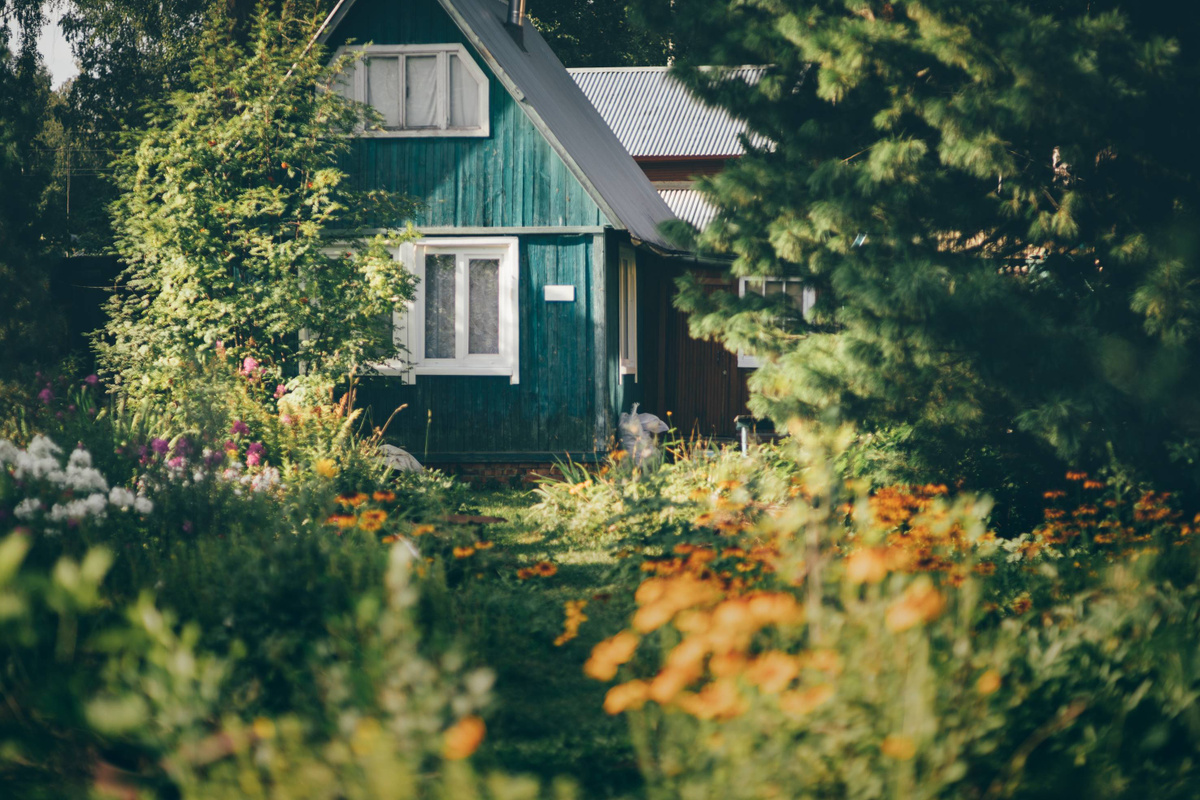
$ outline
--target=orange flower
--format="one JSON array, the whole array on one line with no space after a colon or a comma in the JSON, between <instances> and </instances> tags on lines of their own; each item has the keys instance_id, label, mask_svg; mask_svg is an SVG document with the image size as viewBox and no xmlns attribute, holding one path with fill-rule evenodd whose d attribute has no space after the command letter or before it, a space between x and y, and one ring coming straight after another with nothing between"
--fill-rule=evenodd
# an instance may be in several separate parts
<instances>
[{"instance_id":1,"label":"orange flower","mask_svg":"<svg viewBox=\"0 0 1200 800\"><path fill-rule=\"evenodd\" d=\"M360 492L353 494L343 494L338 496L338 500L340 504L351 507L356 507L365 502L369 497L365 494Z\"/></svg>"},{"instance_id":2,"label":"orange flower","mask_svg":"<svg viewBox=\"0 0 1200 800\"><path fill-rule=\"evenodd\" d=\"M778 651L769 651L755 659L746 670L746 679L765 693L774 694L781 692L796 678L799 672L799 665L796 658Z\"/></svg>"},{"instance_id":3,"label":"orange flower","mask_svg":"<svg viewBox=\"0 0 1200 800\"><path fill-rule=\"evenodd\" d=\"M742 712L745 706L745 702L738 692L736 685L732 680L719 680L707 685L698 694L685 694L678 697L675 704L684 711L700 719L730 718Z\"/></svg>"},{"instance_id":4,"label":"orange flower","mask_svg":"<svg viewBox=\"0 0 1200 800\"><path fill-rule=\"evenodd\" d=\"M394 492L390 491L375 491L372 495L373 499L378 502L390 502L394 500L396 496Z\"/></svg>"},{"instance_id":5,"label":"orange flower","mask_svg":"<svg viewBox=\"0 0 1200 800\"><path fill-rule=\"evenodd\" d=\"M881 582L887 575L888 571L886 550L882 548L869 548L858 550L851 554L846 561L846 579L855 584L868 583L872 584Z\"/></svg>"},{"instance_id":6,"label":"orange flower","mask_svg":"<svg viewBox=\"0 0 1200 800\"><path fill-rule=\"evenodd\" d=\"M394 543L401 540L403 538L396 534L390 534L382 537L380 541L385 544L389 544Z\"/></svg>"},{"instance_id":7,"label":"orange flower","mask_svg":"<svg viewBox=\"0 0 1200 800\"><path fill-rule=\"evenodd\" d=\"M917 753L916 745L909 736L892 734L885 738L881 744L881 752L885 755L891 758L902 761L911 760Z\"/></svg>"},{"instance_id":8,"label":"orange flower","mask_svg":"<svg viewBox=\"0 0 1200 800\"><path fill-rule=\"evenodd\" d=\"M802 690L788 692L781 695L779 699L780 708L784 713L794 716L805 716L828 701L834 695L834 687L826 682Z\"/></svg>"},{"instance_id":9,"label":"orange flower","mask_svg":"<svg viewBox=\"0 0 1200 800\"><path fill-rule=\"evenodd\" d=\"M1012 606L1013 612L1019 615L1023 615L1030 610L1032 606L1032 602L1028 595L1022 594L1013 601Z\"/></svg>"},{"instance_id":10,"label":"orange flower","mask_svg":"<svg viewBox=\"0 0 1200 800\"><path fill-rule=\"evenodd\" d=\"M484 738L486 731L484 722L477 716L468 716L461 719L448 729L443 736L443 756L450 760L463 760L474 753Z\"/></svg>"},{"instance_id":11,"label":"orange flower","mask_svg":"<svg viewBox=\"0 0 1200 800\"><path fill-rule=\"evenodd\" d=\"M945 606L945 598L928 579L922 578L910 585L903 595L888 608L885 618L885 625L893 632L902 632L922 622L928 622L938 618Z\"/></svg>"},{"instance_id":12,"label":"orange flower","mask_svg":"<svg viewBox=\"0 0 1200 800\"><path fill-rule=\"evenodd\" d=\"M540 561L532 567L533 573L542 577L550 577L556 574L558 570L557 566L551 562L547 561Z\"/></svg>"},{"instance_id":13,"label":"orange flower","mask_svg":"<svg viewBox=\"0 0 1200 800\"><path fill-rule=\"evenodd\" d=\"M619 666L628 662L636 651L640 637L628 631L623 631L601 642L594 646L590 657L584 666L584 671L589 677L604 681L610 680L615 676Z\"/></svg>"},{"instance_id":14,"label":"orange flower","mask_svg":"<svg viewBox=\"0 0 1200 800\"><path fill-rule=\"evenodd\" d=\"M387 512L379 509L373 509L362 512L358 519L358 523L359 527L368 532L374 532L379 530L382 526L387 517Z\"/></svg>"},{"instance_id":15,"label":"orange flower","mask_svg":"<svg viewBox=\"0 0 1200 800\"><path fill-rule=\"evenodd\" d=\"M976 683L976 689L981 695L986 696L995 692L1001 687L1001 677L998 671L994 669L989 669L980 676Z\"/></svg>"},{"instance_id":16,"label":"orange flower","mask_svg":"<svg viewBox=\"0 0 1200 800\"><path fill-rule=\"evenodd\" d=\"M648 686L645 681L636 680L614 686L607 692L604 703L604 709L607 714L614 715L629 709L637 709L643 706L647 697L647 690Z\"/></svg>"},{"instance_id":17,"label":"orange flower","mask_svg":"<svg viewBox=\"0 0 1200 800\"><path fill-rule=\"evenodd\" d=\"M472 555L476 552L475 548L471 546L455 546L452 551L455 558L459 559L466 558Z\"/></svg>"},{"instance_id":18,"label":"orange flower","mask_svg":"<svg viewBox=\"0 0 1200 800\"><path fill-rule=\"evenodd\" d=\"M494 542L490 541L480 541L475 544L475 548L478 550L483 550L490 549L494 546Z\"/></svg>"},{"instance_id":19,"label":"orange flower","mask_svg":"<svg viewBox=\"0 0 1200 800\"><path fill-rule=\"evenodd\" d=\"M416 537L431 533L436 529L432 524L423 524L415 526L411 532L412 536Z\"/></svg>"},{"instance_id":20,"label":"orange flower","mask_svg":"<svg viewBox=\"0 0 1200 800\"><path fill-rule=\"evenodd\" d=\"M357 523L357 519L354 515L340 514L334 514L326 519L326 524L334 525L341 529L346 529L355 527Z\"/></svg>"},{"instance_id":21,"label":"orange flower","mask_svg":"<svg viewBox=\"0 0 1200 800\"><path fill-rule=\"evenodd\" d=\"M662 705L669 703L692 681L699 677L699 670L694 670L668 667L655 676L649 685L646 697Z\"/></svg>"}]
</instances>

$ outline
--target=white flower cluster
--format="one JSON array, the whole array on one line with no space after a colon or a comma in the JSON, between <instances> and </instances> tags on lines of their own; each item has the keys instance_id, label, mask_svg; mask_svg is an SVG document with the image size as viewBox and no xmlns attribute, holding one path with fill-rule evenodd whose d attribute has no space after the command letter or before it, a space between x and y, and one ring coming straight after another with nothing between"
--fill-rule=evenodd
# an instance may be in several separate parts
<instances>
[{"instance_id":1,"label":"white flower cluster","mask_svg":"<svg viewBox=\"0 0 1200 800\"><path fill-rule=\"evenodd\" d=\"M241 487L247 486L254 492L263 492L282 485L280 470L274 467L266 467L257 472L245 473L245 465L241 462L235 461L218 473L220 478L230 483L239 484L234 490L236 494L242 494Z\"/></svg>"},{"instance_id":2,"label":"white flower cluster","mask_svg":"<svg viewBox=\"0 0 1200 800\"><path fill-rule=\"evenodd\" d=\"M70 496L52 501L48 509L41 498L30 496L20 501L13 510L18 519L30 521L45 510L45 519L50 522L104 517L109 506L144 514L149 513L154 507L148 498L121 487L109 488L107 480L92 464L91 454L82 448L74 450L68 457L65 467L59 460L63 449L43 435L36 435L26 450L22 450L8 440L0 440L0 468L9 467L14 480L25 483L45 482Z\"/></svg>"}]
</instances>

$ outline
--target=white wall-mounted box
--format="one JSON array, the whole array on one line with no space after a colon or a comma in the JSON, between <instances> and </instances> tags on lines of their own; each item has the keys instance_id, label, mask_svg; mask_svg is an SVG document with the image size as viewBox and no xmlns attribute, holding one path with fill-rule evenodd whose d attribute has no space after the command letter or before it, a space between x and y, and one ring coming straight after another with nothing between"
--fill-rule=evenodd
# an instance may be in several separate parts
<instances>
[{"instance_id":1,"label":"white wall-mounted box","mask_svg":"<svg viewBox=\"0 0 1200 800\"><path fill-rule=\"evenodd\" d=\"M546 285L544 288L544 300L547 302L575 302L575 285Z\"/></svg>"}]
</instances>

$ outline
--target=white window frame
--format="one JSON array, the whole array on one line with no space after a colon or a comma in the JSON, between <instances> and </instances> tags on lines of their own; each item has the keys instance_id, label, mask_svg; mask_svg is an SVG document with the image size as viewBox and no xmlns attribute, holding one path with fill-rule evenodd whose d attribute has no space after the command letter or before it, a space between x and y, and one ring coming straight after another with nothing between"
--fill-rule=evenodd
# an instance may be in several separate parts
<instances>
[{"instance_id":1,"label":"white window frame","mask_svg":"<svg viewBox=\"0 0 1200 800\"><path fill-rule=\"evenodd\" d=\"M381 374L400 375L409 384L422 375L508 376L511 384L519 384L519 245L516 237L431 237L401 246L395 255L418 279L415 297L393 315L393 341L402 352L396 358L374 366ZM425 257L429 252L448 252L456 255L456 357L446 359L432 359L424 357L425 307L424 273ZM472 257L498 258L500 262L499 277L499 354L468 354L468 311L469 283L466 278L467 262Z\"/></svg>"},{"instance_id":2,"label":"white window frame","mask_svg":"<svg viewBox=\"0 0 1200 800\"><path fill-rule=\"evenodd\" d=\"M439 122L438 127L383 129L369 129L358 131L360 136L385 138L408 137L486 137L490 135L489 98L490 81L462 43L423 45L387 45L343 46L336 51L335 58L351 53L361 53L362 57L356 58L348 68L353 70L352 83L353 100L367 104L367 72L363 58L377 57L396 57L398 61L398 102L402 126L405 107L404 89L406 85L405 74L406 56L436 56L438 81L437 94L437 115ZM450 107L448 94L450 85L449 54L456 54L479 84L478 99L478 126L466 128L453 128L449 126Z\"/></svg>"},{"instance_id":3,"label":"white window frame","mask_svg":"<svg viewBox=\"0 0 1200 800\"><path fill-rule=\"evenodd\" d=\"M618 262L619 304L619 344L620 376L633 375L636 383L638 370L637 295L637 281L636 256L633 248L627 245L621 245L619 249Z\"/></svg>"},{"instance_id":4,"label":"white window frame","mask_svg":"<svg viewBox=\"0 0 1200 800\"><path fill-rule=\"evenodd\" d=\"M765 287L765 281L776 281L784 283L803 283L799 280L794 278L766 277L756 277L746 278L739 278L738 289L739 297L745 297L748 283L757 282ZM762 362L757 355L751 354L739 349L737 353L737 367L744 369L756 369L760 367ZM807 286L802 289L801 304L801 312L806 318L816 302L816 289Z\"/></svg>"}]
</instances>

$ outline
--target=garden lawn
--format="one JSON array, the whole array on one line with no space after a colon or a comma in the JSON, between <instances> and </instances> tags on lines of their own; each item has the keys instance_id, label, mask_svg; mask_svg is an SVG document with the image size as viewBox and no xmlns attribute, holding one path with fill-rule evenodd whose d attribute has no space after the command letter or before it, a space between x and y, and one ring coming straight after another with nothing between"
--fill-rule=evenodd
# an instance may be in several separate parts
<instances>
[{"instance_id":1,"label":"garden lawn","mask_svg":"<svg viewBox=\"0 0 1200 800\"><path fill-rule=\"evenodd\" d=\"M547 780L560 776L573 776L585 798L614 798L640 794L641 781L625 718L606 715L602 708L607 685L585 677L581 669L594 644L624 625L632 609L630 594L614 582L613 541L600 538L582 540L542 532L529 510L537 498L530 492L481 492L472 498L472 513L505 518L506 522L481 525L480 537L494 542L495 566L488 572L474 574L449 596L454 630L473 647L472 660L496 671L496 704L488 718L488 736L476 759L478 768L502 767L506 772L531 773ZM585 599L587 620L580 628L578 637L557 647L553 642L563 631L565 602ZM517 569L544 561L552 562L558 570L550 577L517 578Z\"/></svg>"}]
</instances>

